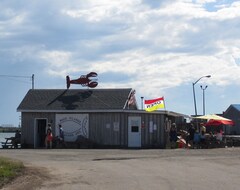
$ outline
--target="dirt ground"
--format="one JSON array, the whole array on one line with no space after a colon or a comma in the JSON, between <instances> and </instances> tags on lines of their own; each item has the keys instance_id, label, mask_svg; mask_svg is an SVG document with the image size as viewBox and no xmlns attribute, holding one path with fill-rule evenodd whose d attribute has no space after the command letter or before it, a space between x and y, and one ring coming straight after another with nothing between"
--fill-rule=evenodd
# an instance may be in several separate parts
<instances>
[{"instance_id":1,"label":"dirt ground","mask_svg":"<svg viewBox=\"0 0 240 190\"><path fill-rule=\"evenodd\" d=\"M99 149L76 149L30 150L26 149L12 150L0 149L0 155L22 161L26 167L24 174L3 188L5 190L30 190L39 189L44 190L61 189L80 190L93 190L97 189L110 190L118 190L122 189L131 190L147 190L145 189L154 190L199 190L219 190L224 189L238 190L240 186L240 148L224 148L222 149L176 149L172 150L168 149L135 150Z\"/></svg>"}]
</instances>

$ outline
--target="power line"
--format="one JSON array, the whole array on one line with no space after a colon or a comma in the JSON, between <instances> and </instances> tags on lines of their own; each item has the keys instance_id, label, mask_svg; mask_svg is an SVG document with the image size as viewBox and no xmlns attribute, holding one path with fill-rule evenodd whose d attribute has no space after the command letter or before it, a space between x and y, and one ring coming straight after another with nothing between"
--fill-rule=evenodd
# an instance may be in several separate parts
<instances>
[{"instance_id":1,"label":"power line","mask_svg":"<svg viewBox=\"0 0 240 190\"><path fill-rule=\"evenodd\" d=\"M0 77L5 77L18 78L32 78L29 76L23 76L9 75L0 75Z\"/></svg>"},{"instance_id":2,"label":"power line","mask_svg":"<svg viewBox=\"0 0 240 190\"><path fill-rule=\"evenodd\" d=\"M33 76L25 76L11 75L0 75L0 77L4 77L13 78L27 78L31 79L32 83L32 89L34 89L34 74L31 75Z\"/></svg>"}]
</instances>

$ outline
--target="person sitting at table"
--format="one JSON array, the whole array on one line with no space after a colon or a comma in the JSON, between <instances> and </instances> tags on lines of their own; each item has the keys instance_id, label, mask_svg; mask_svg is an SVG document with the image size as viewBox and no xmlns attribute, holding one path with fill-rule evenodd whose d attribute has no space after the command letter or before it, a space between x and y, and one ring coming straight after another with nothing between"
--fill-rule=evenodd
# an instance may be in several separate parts
<instances>
[{"instance_id":1,"label":"person sitting at table","mask_svg":"<svg viewBox=\"0 0 240 190\"><path fill-rule=\"evenodd\" d=\"M222 141L223 137L223 135L222 130L219 130L216 135L216 140L220 142Z\"/></svg>"},{"instance_id":2,"label":"person sitting at table","mask_svg":"<svg viewBox=\"0 0 240 190\"><path fill-rule=\"evenodd\" d=\"M15 137L12 138L12 143L14 147L14 148L18 148L18 144L21 143L21 134L19 130L16 130Z\"/></svg>"},{"instance_id":3,"label":"person sitting at table","mask_svg":"<svg viewBox=\"0 0 240 190\"><path fill-rule=\"evenodd\" d=\"M194 136L193 143L194 147L199 148L200 140L200 135L198 131L195 131Z\"/></svg>"},{"instance_id":4,"label":"person sitting at table","mask_svg":"<svg viewBox=\"0 0 240 190\"><path fill-rule=\"evenodd\" d=\"M209 137L210 141L213 141L215 139L214 135L212 131L209 132Z\"/></svg>"},{"instance_id":5,"label":"person sitting at table","mask_svg":"<svg viewBox=\"0 0 240 190\"><path fill-rule=\"evenodd\" d=\"M200 136L200 141L201 147L205 147L206 143L206 138L205 133L202 129Z\"/></svg>"}]
</instances>

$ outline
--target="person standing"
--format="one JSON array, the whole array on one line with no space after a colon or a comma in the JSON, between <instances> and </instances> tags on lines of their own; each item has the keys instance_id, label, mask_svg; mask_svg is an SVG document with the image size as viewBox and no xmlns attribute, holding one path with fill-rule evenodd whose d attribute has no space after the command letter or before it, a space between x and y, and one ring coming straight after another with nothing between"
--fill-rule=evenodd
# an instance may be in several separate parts
<instances>
[{"instance_id":1,"label":"person standing","mask_svg":"<svg viewBox=\"0 0 240 190\"><path fill-rule=\"evenodd\" d=\"M171 148L176 148L177 134L176 128L176 124L174 123L173 123L170 130L169 134L169 138L171 146Z\"/></svg>"},{"instance_id":2,"label":"person standing","mask_svg":"<svg viewBox=\"0 0 240 190\"><path fill-rule=\"evenodd\" d=\"M205 128L204 123L202 123L200 124L201 128L201 132L200 130L201 134L203 132L205 135L206 131L206 126Z\"/></svg>"},{"instance_id":3,"label":"person standing","mask_svg":"<svg viewBox=\"0 0 240 190\"><path fill-rule=\"evenodd\" d=\"M191 124L189 129L188 130L188 134L186 142L187 147L188 145L189 143L192 148L193 144L194 137L195 131L195 129L193 124Z\"/></svg>"},{"instance_id":4,"label":"person standing","mask_svg":"<svg viewBox=\"0 0 240 190\"><path fill-rule=\"evenodd\" d=\"M48 127L46 136L45 141L45 146L47 149L49 144L49 148L52 148L52 143L53 137L51 128L49 128Z\"/></svg>"},{"instance_id":5,"label":"person standing","mask_svg":"<svg viewBox=\"0 0 240 190\"><path fill-rule=\"evenodd\" d=\"M64 131L61 124L59 124L59 138L61 143L65 142L64 141Z\"/></svg>"}]
</instances>

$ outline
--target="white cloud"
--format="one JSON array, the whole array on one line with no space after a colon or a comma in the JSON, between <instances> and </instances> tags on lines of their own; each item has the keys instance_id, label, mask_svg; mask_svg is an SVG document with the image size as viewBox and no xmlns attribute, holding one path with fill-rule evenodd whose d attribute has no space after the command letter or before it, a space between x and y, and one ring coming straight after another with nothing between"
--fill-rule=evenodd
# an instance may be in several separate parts
<instances>
[{"instance_id":1,"label":"white cloud","mask_svg":"<svg viewBox=\"0 0 240 190\"><path fill-rule=\"evenodd\" d=\"M196 3L203 4L208 3L212 3L217 1L215 0L196 0Z\"/></svg>"},{"instance_id":2,"label":"white cloud","mask_svg":"<svg viewBox=\"0 0 240 190\"><path fill-rule=\"evenodd\" d=\"M240 2L236 2L234 3L229 7L223 7L223 8L218 10L216 13L215 18L217 18L221 20L232 19L240 17Z\"/></svg>"},{"instance_id":3,"label":"white cloud","mask_svg":"<svg viewBox=\"0 0 240 190\"><path fill-rule=\"evenodd\" d=\"M57 51L44 51L39 54L39 57L44 60L47 64L47 71L50 75L65 76L67 72L72 70L71 62L72 54L71 52Z\"/></svg>"},{"instance_id":4,"label":"white cloud","mask_svg":"<svg viewBox=\"0 0 240 190\"><path fill-rule=\"evenodd\" d=\"M234 66L230 59L224 59L228 54L235 56L239 54L239 43L226 39L233 37L227 34L229 30L221 31L220 35L211 34L208 30L218 31L223 28L220 21L211 21L212 18L221 18L220 12L214 13L207 12L202 6L190 3L190 1L179 1L167 4L157 9L151 10L148 6L139 5L139 1L134 1L126 4L117 2L111 3L107 2L99 3L90 2L82 9L62 9L62 13L67 15L76 19L81 18L85 23L98 22L102 23L102 28L110 20L114 21L118 18L116 24L122 24L127 14L129 18L124 27L112 34L105 35L97 39L80 40L81 44L76 50L72 49L71 52L57 51L46 52L43 57L46 61L51 62L50 67L51 74L58 74L81 71L93 70L100 73L113 72L124 73L132 77L128 84L116 84L120 85L142 86L142 89L149 87L150 82L153 89L160 85L160 89L164 89L178 86L184 83L192 81L199 76L213 73L214 77L210 81L219 85L226 85L232 82L237 82L239 78L238 76L230 78L228 73L238 72L239 68ZM101 56L96 60L90 60L77 55L83 51L88 51ZM224 8L226 15L230 14L230 9L239 5L235 4L228 8ZM113 45L120 49L115 52L109 50ZM209 3L210 1L199 2L197 3ZM222 70L229 71L223 74ZM120 50L123 45L124 50ZM206 23L208 17L210 20ZM229 19L234 17L228 16ZM193 41L197 43L190 43Z\"/></svg>"},{"instance_id":5,"label":"white cloud","mask_svg":"<svg viewBox=\"0 0 240 190\"><path fill-rule=\"evenodd\" d=\"M152 98L157 94L165 94L174 99L181 93L186 94L186 88L183 92L181 87L189 88L191 94L191 83L201 77L209 74L213 76L209 79L202 79L201 83L206 83L215 88L221 87L221 93L227 94L226 87L236 85L237 89L240 84L239 66L240 54L240 30L239 25L240 11L240 2L205 0L173 0L157 1L137 0L127 1L110 0L98 1L94 0L84 1L73 0L68 2L62 0L48 1L44 0L30 2L13 0L0 2L1 11L0 16L0 42L1 72L12 72L18 73L25 72L34 73L41 78L51 77L52 80L56 78L55 84L43 83L42 87L47 87L59 86L59 79L69 75L75 77L95 70L99 75L99 87L131 87L136 89L138 93ZM13 69L18 65L25 70Z\"/></svg>"},{"instance_id":6,"label":"white cloud","mask_svg":"<svg viewBox=\"0 0 240 190\"><path fill-rule=\"evenodd\" d=\"M139 0L135 0L131 1L100 1L102 2L94 1L90 1L82 8L83 7L76 9L77 8L71 9L63 9L61 12L64 14L74 18L78 18L86 20L89 22L97 22L105 20L116 20L114 21L121 20L128 17L125 16L132 16L133 11L135 10L139 11L139 7L141 10L141 5Z\"/></svg>"}]
</instances>

